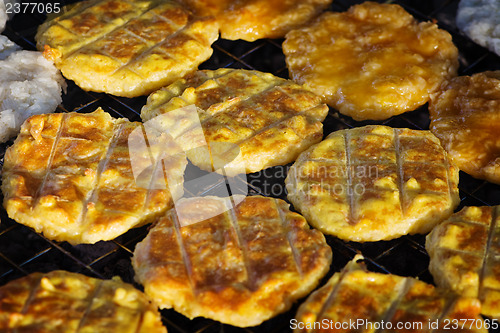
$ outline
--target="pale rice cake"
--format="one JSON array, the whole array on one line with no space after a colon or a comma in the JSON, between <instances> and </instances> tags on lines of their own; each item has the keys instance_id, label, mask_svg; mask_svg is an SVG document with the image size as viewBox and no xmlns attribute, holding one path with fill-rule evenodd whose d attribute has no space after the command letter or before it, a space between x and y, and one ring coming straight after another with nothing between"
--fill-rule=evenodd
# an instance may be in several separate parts
<instances>
[{"instance_id":1,"label":"pale rice cake","mask_svg":"<svg viewBox=\"0 0 500 333\"><path fill-rule=\"evenodd\" d=\"M430 120L430 130L438 137L452 159L461 170L477 178L484 179L500 185L500 71L490 71L467 76L457 77L444 84L440 93L433 97L429 104Z\"/></svg>"},{"instance_id":2,"label":"pale rice cake","mask_svg":"<svg viewBox=\"0 0 500 333\"><path fill-rule=\"evenodd\" d=\"M130 229L150 222L173 206L173 201L183 195L183 173L187 163L185 155L175 155L180 149L173 141L162 147L164 154L172 154L173 158L162 159L159 155L154 155L150 167L154 172L145 172L142 177L134 177L128 144L129 135L136 129L141 129L141 124L123 119L116 119L99 109L90 114L70 113L47 114L30 117L23 125L20 134L12 146L6 151L2 174L3 203L9 217L42 233L47 238L74 244L87 243L113 239ZM167 181L163 172L169 172L170 182L162 188L157 185ZM143 163L139 157L134 156L136 163ZM151 150L156 151L158 145L151 144Z\"/></svg>"},{"instance_id":3,"label":"pale rice cake","mask_svg":"<svg viewBox=\"0 0 500 333\"><path fill-rule=\"evenodd\" d=\"M40 26L36 36L37 48L44 51L44 55L53 61L67 79L73 80L81 89L128 97L134 97L147 94L197 69L198 65L210 57L212 53L211 45L218 37L218 23L212 18L196 19L191 12L173 0L146 0L130 1L108 0L87 0L61 10L61 15L51 18Z\"/></svg>"},{"instance_id":4,"label":"pale rice cake","mask_svg":"<svg viewBox=\"0 0 500 333\"><path fill-rule=\"evenodd\" d=\"M221 37L225 39L235 40L240 39L248 41L253 41L264 38L283 38L287 32L304 24L316 16L330 4L333 0L290 0L286 1L280 0L189 0L181 0L180 2L185 4L191 8L200 16L215 16L220 25Z\"/></svg>"},{"instance_id":5,"label":"pale rice cake","mask_svg":"<svg viewBox=\"0 0 500 333\"><path fill-rule=\"evenodd\" d=\"M25 277L10 282L0 288L0 331L8 333L19 332L41 333L45 332L74 333L107 333L111 332L130 333L166 333L167 329L162 324L160 315L156 306L140 291L118 279L108 280L97 279L80 274L63 271L54 271L49 273L33 273Z\"/></svg>"},{"instance_id":6,"label":"pale rice cake","mask_svg":"<svg viewBox=\"0 0 500 333\"><path fill-rule=\"evenodd\" d=\"M145 293L163 308L172 308L190 318L201 316L239 327L253 326L289 309L294 301L307 295L319 282L329 269L332 252L320 231L310 229L304 218L298 214L290 211L287 203L282 200L253 195L244 199L234 196L229 198L209 197L182 199L177 202L175 210L171 210L154 225L145 239L136 246L132 260L137 282L144 285ZM239 202L234 209L234 202Z\"/></svg>"},{"instance_id":7,"label":"pale rice cake","mask_svg":"<svg viewBox=\"0 0 500 333\"><path fill-rule=\"evenodd\" d=\"M322 122L328 113L328 106L322 103L320 97L289 80L282 79L270 74L256 71L224 68L213 71L207 70L199 71L164 88L150 95L146 104L141 111L143 121L156 121L162 123L162 116L180 108L195 104L206 141L211 149L211 159L195 150L189 152L189 147L185 148L192 163L204 170L211 171L216 168L213 161L227 161L225 172L229 175L237 173L239 169L248 173L260 171L268 167L285 164L294 161L299 154L311 145L320 141L323 134ZM234 159L227 157L233 151L213 148L215 143L228 143L239 147L238 155ZM185 137L184 144L189 146L190 134L193 130L192 126L185 125L176 129L184 133L177 134ZM164 128L169 129L172 125L164 124ZM191 145L196 146L194 140Z\"/></svg>"},{"instance_id":8,"label":"pale rice cake","mask_svg":"<svg viewBox=\"0 0 500 333\"><path fill-rule=\"evenodd\" d=\"M299 308L295 319L291 320L291 326L295 333L304 332L421 332L481 332L486 333L485 323L480 315L480 302L474 298L459 297L447 291L410 277L403 277L395 275L370 272L356 261L363 258L358 254L342 271L333 275L326 285L311 294ZM457 327L453 328L454 321L458 322ZM438 327L430 326L431 322L433 326L437 323Z\"/></svg>"},{"instance_id":9,"label":"pale rice cake","mask_svg":"<svg viewBox=\"0 0 500 333\"><path fill-rule=\"evenodd\" d=\"M462 31L472 40L478 44L500 55L500 5L498 0L461 0L459 3L456 16L456 26Z\"/></svg>"},{"instance_id":10,"label":"pale rice cake","mask_svg":"<svg viewBox=\"0 0 500 333\"><path fill-rule=\"evenodd\" d=\"M430 257L429 270L434 278L435 283L440 287L447 288L458 294L479 299L482 304L482 314L493 318L500 319L500 206L485 207L466 207L454 214L448 219L436 227L426 238L426 249Z\"/></svg>"},{"instance_id":11,"label":"pale rice cake","mask_svg":"<svg viewBox=\"0 0 500 333\"><path fill-rule=\"evenodd\" d=\"M422 131L373 125L333 132L326 139L303 152L289 170L285 183L289 201L302 213L309 223L323 232L347 240L361 242L393 239L406 234L427 233L438 223L450 216L459 202L458 187L458 169L452 164L437 138L428 131Z\"/></svg>"},{"instance_id":12,"label":"pale rice cake","mask_svg":"<svg viewBox=\"0 0 500 333\"><path fill-rule=\"evenodd\" d=\"M443 81L456 75L458 64L458 52L449 33L438 28L436 24L429 22L419 22L398 5L364 2L363 4L352 6L346 13L326 12L308 26L287 33L283 48L288 69L293 80L304 85L323 97L326 102L343 114L358 120L372 119L379 120L413 110L426 103Z\"/></svg>"}]
</instances>

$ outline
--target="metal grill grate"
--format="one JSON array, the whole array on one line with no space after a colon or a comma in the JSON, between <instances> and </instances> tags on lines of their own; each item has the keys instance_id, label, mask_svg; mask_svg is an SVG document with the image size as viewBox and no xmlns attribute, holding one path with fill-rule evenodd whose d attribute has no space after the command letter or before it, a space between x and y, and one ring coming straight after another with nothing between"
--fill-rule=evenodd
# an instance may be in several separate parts
<instances>
[{"instance_id":1,"label":"metal grill grate","mask_svg":"<svg viewBox=\"0 0 500 333\"><path fill-rule=\"evenodd\" d=\"M101 278L110 278L118 274L124 281L133 283L133 272L129 261L135 244L144 238L148 227L136 228L112 241L89 245L72 246L67 243L56 243L9 219L4 209L0 209L0 285L35 271L67 270ZM330 236L326 237L334 253L331 270L321 284L338 271L360 250L365 257L370 270L416 277L427 282L433 282L427 268L429 259L424 247L425 235L403 237L390 241L362 244L342 241ZM459 0L395 0L419 20L436 20L440 27L450 32L460 52L460 74L465 75L486 70L500 69L500 58L475 44L458 32L455 23L455 15ZM251 42L219 40L215 43L213 56L200 67L204 69L216 69L222 67L254 69L271 73L284 78L289 78L280 44L283 40L262 40ZM83 91L69 81L67 91L58 111L92 112L99 106L116 117L126 117L134 121L140 121L140 110L146 101L145 97L130 99ZM254 328L239 329L202 318L190 320L172 310L162 310L164 321L170 332L288 332L290 320L296 313L299 301L291 310ZM375 123L396 127L407 127L417 129L427 129L429 124L427 106L382 122L356 122L331 109L324 123L325 136L335 130ZM471 177L460 172L460 208L466 205L500 205L500 187ZM46 18L40 14L17 14L8 24L4 34L25 49L34 49L34 37L37 27ZM283 168L271 168L264 172L248 175L249 193L285 198ZM332 11L344 11L352 5L363 1L335 0L331 7ZM216 191L218 186L224 186L224 182L205 188L200 188L199 192L205 194ZM8 145L0 145L1 161ZM75 1L58 1L63 5Z\"/></svg>"}]
</instances>

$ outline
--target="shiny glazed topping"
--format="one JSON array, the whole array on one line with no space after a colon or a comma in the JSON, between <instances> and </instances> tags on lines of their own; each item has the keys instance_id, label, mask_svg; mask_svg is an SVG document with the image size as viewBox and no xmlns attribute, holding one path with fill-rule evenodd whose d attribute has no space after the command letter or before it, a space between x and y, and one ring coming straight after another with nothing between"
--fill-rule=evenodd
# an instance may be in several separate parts
<instances>
[{"instance_id":1,"label":"shiny glazed topping","mask_svg":"<svg viewBox=\"0 0 500 333\"><path fill-rule=\"evenodd\" d=\"M293 79L297 82L305 85L324 97L325 101L340 112L357 120L372 119L381 120L404 112L413 110L427 102L430 94L436 91L444 80L456 75L458 64L458 52L448 33L429 22L418 22L399 5L379 4L371 1L350 8L347 12L341 13L328 12L321 16L308 27L292 31L287 34L283 47L288 68Z\"/></svg>"},{"instance_id":2,"label":"shiny glazed topping","mask_svg":"<svg viewBox=\"0 0 500 333\"><path fill-rule=\"evenodd\" d=\"M481 313L492 318L500 318L500 262L499 258L500 252L500 206L485 207L466 207L439 225L426 238L426 248L430 257L429 270L438 286L448 288L461 295L478 298L481 302L482 308Z\"/></svg>"},{"instance_id":3,"label":"shiny glazed topping","mask_svg":"<svg viewBox=\"0 0 500 333\"><path fill-rule=\"evenodd\" d=\"M290 30L298 27L316 16L332 2L332 0L229 0L181 0L180 2L185 4L194 10L195 13L201 16L206 16L211 15L215 16L220 25L221 34L221 38L233 40L242 39L248 41L253 41L264 38L281 38Z\"/></svg>"}]
</instances>

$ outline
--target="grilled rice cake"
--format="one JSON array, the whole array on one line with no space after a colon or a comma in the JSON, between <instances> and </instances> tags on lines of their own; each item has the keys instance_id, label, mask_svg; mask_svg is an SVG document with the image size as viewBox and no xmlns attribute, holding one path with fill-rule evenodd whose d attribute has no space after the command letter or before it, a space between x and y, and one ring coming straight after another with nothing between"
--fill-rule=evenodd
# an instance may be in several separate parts
<instances>
[{"instance_id":1,"label":"grilled rice cake","mask_svg":"<svg viewBox=\"0 0 500 333\"><path fill-rule=\"evenodd\" d=\"M457 293L466 296L479 298L482 304L482 314L499 319L500 313L500 205L491 207L466 207L439 225L426 237L426 248L430 257L429 270L438 286L448 288Z\"/></svg>"},{"instance_id":2,"label":"grilled rice cake","mask_svg":"<svg viewBox=\"0 0 500 333\"><path fill-rule=\"evenodd\" d=\"M175 158L163 159L165 170L172 181L162 189L158 186L165 177L160 171L139 183L135 181L128 146L129 135L136 129L142 128L140 123L115 118L99 109L90 114L70 113L49 114L33 116L22 125L21 132L12 146L6 152L2 175L2 189L4 196L4 205L9 217L42 233L48 238L73 243L94 243L100 240L110 240L135 227L148 223L173 206L173 200L182 196L183 173L187 162L184 156L172 154ZM151 167L155 170L161 170L162 159L157 158ZM179 147L174 143L162 147L175 153Z\"/></svg>"},{"instance_id":3,"label":"grilled rice cake","mask_svg":"<svg viewBox=\"0 0 500 333\"><path fill-rule=\"evenodd\" d=\"M18 279L0 287L0 332L54 332L107 333L112 332L129 333L167 333L166 329L162 324L157 307L151 303L145 294L136 289L131 285L115 279L111 280L104 280L93 278L80 274L63 271L55 271L48 273L33 273L25 277Z\"/></svg>"},{"instance_id":4,"label":"grilled rice cake","mask_svg":"<svg viewBox=\"0 0 500 333\"><path fill-rule=\"evenodd\" d=\"M218 37L218 25L214 18L194 18L191 12L173 0L145 0L131 1L109 0L87 0L62 9L61 15L48 20L39 27L36 37L37 48L44 51L44 55L53 61L65 77L73 81L84 90L109 93L117 96L133 97L147 94L197 69L198 65L210 57L212 53L211 45Z\"/></svg>"},{"instance_id":5,"label":"grilled rice cake","mask_svg":"<svg viewBox=\"0 0 500 333\"><path fill-rule=\"evenodd\" d=\"M285 183L288 194L288 198L312 225L327 234L331 234L345 240L361 242L393 239L402 235L428 232L438 223L450 216L459 202L458 187L458 169L451 162L436 137L429 132L374 125L333 132L319 144L313 146L301 154L289 170Z\"/></svg>"},{"instance_id":6,"label":"grilled rice cake","mask_svg":"<svg viewBox=\"0 0 500 333\"><path fill-rule=\"evenodd\" d=\"M256 71L224 68L214 71L207 70L199 71L164 88L150 95L146 105L142 108L141 117L145 122L186 106L193 105L197 107L199 119L209 148L213 142L231 143L239 147L238 155L233 159L226 157L232 151L211 149L212 161L196 151L185 148L192 163L202 169L210 171L215 169L213 161L232 161L225 165L225 172L229 175L233 174L243 166L247 173L256 172L271 166L281 165L294 161L301 152L321 140L323 133L322 123L328 112L328 106L322 103L319 97L291 81L276 77L271 74ZM184 145L188 140L189 132L194 130L187 125L184 130Z\"/></svg>"},{"instance_id":7,"label":"grilled rice cake","mask_svg":"<svg viewBox=\"0 0 500 333\"><path fill-rule=\"evenodd\" d=\"M328 104L340 112L357 120L373 119L380 120L408 111L414 110L428 101L431 93L436 92L443 81L456 75L458 64L458 51L452 42L451 35L430 22L418 22L399 5L367 2L352 7L346 12L340 13L328 12L322 15L309 26L289 32L283 45L286 62L292 78L322 96Z\"/></svg>"},{"instance_id":8,"label":"grilled rice cake","mask_svg":"<svg viewBox=\"0 0 500 333\"><path fill-rule=\"evenodd\" d=\"M480 315L480 302L474 298L459 297L454 294L413 278L370 272L355 261L363 257L357 255L341 272L334 274L327 284L311 294L299 308L296 317L297 328L293 332L325 332L352 331L344 328L354 322L354 327L348 326L354 332L377 332L381 331L410 332L444 332L449 331L454 320L458 321L458 329L453 329L452 332L488 332ZM339 324L344 326L343 330L334 329ZM437 320L439 327L429 327L431 322L434 326ZM318 329L318 324L325 325L322 330ZM462 328L464 319L467 324ZM381 330L375 329L381 327L386 328ZM398 325L404 325L401 329Z\"/></svg>"},{"instance_id":9,"label":"grilled rice cake","mask_svg":"<svg viewBox=\"0 0 500 333\"><path fill-rule=\"evenodd\" d=\"M329 269L332 253L320 231L311 230L303 217L290 211L286 202L278 199L256 196L247 197L232 209L235 200L234 196L227 198L209 197L182 199L176 203L176 212L171 210L155 224L145 239L137 245L132 260L137 282L144 284L145 293L157 302L161 308L172 308L190 318L202 316L240 327L254 326L290 308L293 302L309 293ZM223 213L207 219L205 217L214 215L214 211ZM181 221L176 216L185 216Z\"/></svg>"},{"instance_id":10,"label":"grilled rice cake","mask_svg":"<svg viewBox=\"0 0 500 333\"><path fill-rule=\"evenodd\" d=\"M201 16L211 15L215 16L220 25L221 37L227 39L233 40L242 39L248 41L253 41L263 38L279 38L284 37L287 32L304 24L308 21L316 16L330 4L333 0L309 0L305 1L297 0L286 1L280 0L226 0L222 1L218 0L181 0L180 2L185 4L194 10L194 12Z\"/></svg>"},{"instance_id":11,"label":"grilled rice cake","mask_svg":"<svg viewBox=\"0 0 500 333\"><path fill-rule=\"evenodd\" d=\"M460 170L480 179L484 179L500 185L500 138L498 134L500 130L500 71L476 73L475 75L457 77L444 84L441 92L432 98L429 104L430 120L430 130L440 139L441 143Z\"/></svg>"}]
</instances>

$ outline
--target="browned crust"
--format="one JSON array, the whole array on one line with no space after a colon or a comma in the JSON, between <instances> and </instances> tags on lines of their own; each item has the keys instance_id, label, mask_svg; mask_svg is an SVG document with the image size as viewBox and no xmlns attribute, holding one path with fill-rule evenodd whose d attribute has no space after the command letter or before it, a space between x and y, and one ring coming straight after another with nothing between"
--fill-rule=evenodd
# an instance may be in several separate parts
<instances>
[{"instance_id":1,"label":"browned crust","mask_svg":"<svg viewBox=\"0 0 500 333\"><path fill-rule=\"evenodd\" d=\"M88 277L84 275L62 271L54 271L49 273L33 273L25 277L10 282L0 288L0 331L5 332L15 332L19 331L28 332L88 332L105 333L109 332L166 333L166 328L162 325L161 318L156 306L141 292L130 285L117 280L102 280Z\"/></svg>"},{"instance_id":2,"label":"browned crust","mask_svg":"<svg viewBox=\"0 0 500 333\"><path fill-rule=\"evenodd\" d=\"M37 48L44 51L45 55L53 60L65 77L72 80L83 89L128 97L134 97L147 94L197 69L198 65L210 57L212 53L211 45L218 37L218 23L212 18L195 18L190 11L171 0L142 0L134 1L104 0L88 0L77 4L66 11L63 7L61 15L53 17L40 26L36 36Z\"/></svg>"},{"instance_id":3,"label":"browned crust","mask_svg":"<svg viewBox=\"0 0 500 333\"><path fill-rule=\"evenodd\" d=\"M406 129L399 129L378 125L362 127L334 132L320 143L313 146L301 154L291 168L285 181L289 199L311 224L323 232L343 239L362 242L392 239L405 234L425 233L431 230L436 224L450 216L459 202L458 187L458 169L452 163L436 137L429 132Z\"/></svg>"},{"instance_id":4,"label":"browned crust","mask_svg":"<svg viewBox=\"0 0 500 333\"><path fill-rule=\"evenodd\" d=\"M482 304L482 314L493 318L500 318L500 266L498 258L500 251L500 206L466 207L454 214L448 219L440 224L427 236L425 245L430 257L429 270L438 286L449 289L463 296L478 298Z\"/></svg>"},{"instance_id":5,"label":"browned crust","mask_svg":"<svg viewBox=\"0 0 500 333\"><path fill-rule=\"evenodd\" d=\"M328 270L331 259L331 250L321 233L309 228L304 218L288 210L288 205L282 200L257 196L246 197L235 209L197 223L181 226L177 217L188 213L188 219L193 219L200 214L207 214L217 207L229 207L238 197L224 199L213 197L182 199L176 204L176 211L172 210L151 229L146 239L137 245L132 261L137 281L144 285L146 294L153 298L163 308L171 308L191 318L202 316L240 327L257 325L269 318L288 309L295 300L308 294Z\"/></svg>"},{"instance_id":6,"label":"browned crust","mask_svg":"<svg viewBox=\"0 0 500 333\"><path fill-rule=\"evenodd\" d=\"M329 109L318 96L291 81L279 78L270 74L256 71L224 68L214 71L198 71L150 95L147 104L141 109L141 117L144 121L161 119L160 116L183 107L194 105L198 108L198 113L207 143L216 142L231 143L238 146L240 155L233 159L223 154L217 154L215 148L211 150L213 160L217 159L227 161L225 172L230 175L242 169L249 173L259 171L268 167L285 164L295 160L300 153L311 145L321 140L323 132L322 122L325 118ZM205 170L212 171L213 163L194 151L187 156L194 164ZM189 127L183 133L187 138L193 130ZM186 145L197 143L184 140Z\"/></svg>"},{"instance_id":7,"label":"browned crust","mask_svg":"<svg viewBox=\"0 0 500 333\"><path fill-rule=\"evenodd\" d=\"M500 185L500 138L498 134L500 130L500 71L492 71L454 78L442 86L442 91L433 98L429 104L430 120L431 118L430 129L440 140L443 146L460 169L474 177L486 180Z\"/></svg>"}]
</instances>

